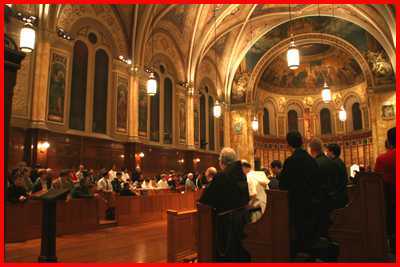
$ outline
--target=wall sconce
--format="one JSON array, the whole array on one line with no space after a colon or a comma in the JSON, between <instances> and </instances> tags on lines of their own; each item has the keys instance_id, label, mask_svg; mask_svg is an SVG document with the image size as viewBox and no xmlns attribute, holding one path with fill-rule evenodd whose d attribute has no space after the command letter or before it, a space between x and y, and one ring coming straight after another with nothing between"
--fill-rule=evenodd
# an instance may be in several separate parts
<instances>
[{"instance_id":1,"label":"wall sconce","mask_svg":"<svg viewBox=\"0 0 400 267\"><path fill-rule=\"evenodd\" d=\"M184 159L180 159L182 160L178 160L178 163L184 163Z\"/></svg>"},{"instance_id":2,"label":"wall sconce","mask_svg":"<svg viewBox=\"0 0 400 267\"><path fill-rule=\"evenodd\" d=\"M121 54L119 57L119 60L129 65L133 64L131 63L133 62L129 59L124 59L124 58Z\"/></svg>"},{"instance_id":3,"label":"wall sconce","mask_svg":"<svg viewBox=\"0 0 400 267\"><path fill-rule=\"evenodd\" d=\"M74 38L68 35L63 31L65 30L59 29L57 33L58 36L71 41L75 39Z\"/></svg>"},{"instance_id":4,"label":"wall sconce","mask_svg":"<svg viewBox=\"0 0 400 267\"><path fill-rule=\"evenodd\" d=\"M142 151L139 155L140 157L144 157L145 155Z\"/></svg>"},{"instance_id":5,"label":"wall sconce","mask_svg":"<svg viewBox=\"0 0 400 267\"><path fill-rule=\"evenodd\" d=\"M197 163L201 161L199 160L201 159L197 158L195 160Z\"/></svg>"},{"instance_id":6,"label":"wall sconce","mask_svg":"<svg viewBox=\"0 0 400 267\"><path fill-rule=\"evenodd\" d=\"M42 144L40 142L37 147L40 149L40 153L44 153L45 149L49 148L50 146L50 145L47 141Z\"/></svg>"}]
</instances>

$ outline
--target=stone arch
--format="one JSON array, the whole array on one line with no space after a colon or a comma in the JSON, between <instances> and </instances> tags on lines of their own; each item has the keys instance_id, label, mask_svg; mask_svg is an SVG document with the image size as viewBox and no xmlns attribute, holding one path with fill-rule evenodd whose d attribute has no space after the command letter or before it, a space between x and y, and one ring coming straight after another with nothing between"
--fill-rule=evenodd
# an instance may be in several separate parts
<instances>
[{"instance_id":1,"label":"stone arch","mask_svg":"<svg viewBox=\"0 0 400 267\"><path fill-rule=\"evenodd\" d=\"M327 108L330 112L330 125L331 133L329 134L333 134L334 132L334 127L335 123L333 115L334 109L332 103L323 103L322 100L319 100L315 105L315 115L317 115L317 118L313 121L315 121L316 130L316 134L317 136L321 135L321 110L325 108Z\"/></svg>"},{"instance_id":2,"label":"stone arch","mask_svg":"<svg viewBox=\"0 0 400 267\"><path fill-rule=\"evenodd\" d=\"M287 103L285 107L285 116L287 120L288 118L288 112L291 110L295 110L297 113L297 119L304 116L304 111L302 103L299 100L295 99L289 99L291 100L287 100ZM298 130L304 137L304 124L303 122L298 120ZM289 128L288 119L286 123L287 131L289 131Z\"/></svg>"}]
</instances>

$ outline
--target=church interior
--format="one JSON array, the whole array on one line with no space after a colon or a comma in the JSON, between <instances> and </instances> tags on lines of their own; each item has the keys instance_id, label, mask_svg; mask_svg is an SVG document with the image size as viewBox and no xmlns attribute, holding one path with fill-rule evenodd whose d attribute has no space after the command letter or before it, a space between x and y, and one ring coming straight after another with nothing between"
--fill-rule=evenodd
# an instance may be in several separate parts
<instances>
[{"instance_id":1,"label":"church interior","mask_svg":"<svg viewBox=\"0 0 400 267\"><path fill-rule=\"evenodd\" d=\"M297 130L302 134L306 150L311 138L320 138L325 146L337 142L342 148L341 156L351 176L350 167L356 165L374 166L377 156L385 152L386 131L396 126L396 4L13 4L5 7L5 48L19 50L22 34L21 29L29 20L34 32L33 50L26 48L20 60L20 66L15 75L5 76L5 113L5 178L22 161L32 168L37 164L54 171L55 177L70 165L90 167L97 172L100 166L127 167L130 174L139 166L144 177L152 177L162 172L204 172L211 165L219 170L219 153L224 146L234 148L238 159L248 160L253 170L270 169L270 163L275 160L283 161L292 154L284 137L290 130ZM288 48L294 44L299 53L299 62L289 67Z\"/></svg>"}]
</instances>

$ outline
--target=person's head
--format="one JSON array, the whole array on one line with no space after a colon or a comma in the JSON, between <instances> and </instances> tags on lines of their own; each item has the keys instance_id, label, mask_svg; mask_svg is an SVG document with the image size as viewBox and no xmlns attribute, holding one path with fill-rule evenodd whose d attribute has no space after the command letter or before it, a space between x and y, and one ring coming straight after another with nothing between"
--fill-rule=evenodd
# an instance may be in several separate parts
<instances>
[{"instance_id":1,"label":"person's head","mask_svg":"<svg viewBox=\"0 0 400 267\"><path fill-rule=\"evenodd\" d=\"M222 170L229 166L231 164L236 161L236 154L234 150L232 148L228 147L224 147L221 152L219 157L220 161L219 163Z\"/></svg>"},{"instance_id":2,"label":"person's head","mask_svg":"<svg viewBox=\"0 0 400 267\"><path fill-rule=\"evenodd\" d=\"M121 179L122 175L122 173L121 172L117 172L116 175L116 176L117 179Z\"/></svg>"},{"instance_id":3,"label":"person's head","mask_svg":"<svg viewBox=\"0 0 400 267\"><path fill-rule=\"evenodd\" d=\"M360 172L364 172L365 170L365 165L364 164L360 164L359 166L359 170Z\"/></svg>"},{"instance_id":4,"label":"person's head","mask_svg":"<svg viewBox=\"0 0 400 267\"><path fill-rule=\"evenodd\" d=\"M130 184L127 182L126 181L123 185L123 188L129 188Z\"/></svg>"},{"instance_id":5,"label":"person's head","mask_svg":"<svg viewBox=\"0 0 400 267\"><path fill-rule=\"evenodd\" d=\"M145 181L146 184L150 184L150 178L146 178Z\"/></svg>"},{"instance_id":6,"label":"person's head","mask_svg":"<svg viewBox=\"0 0 400 267\"><path fill-rule=\"evenodd\" d=\"M266 168L262 168L261 171L263 171L265 174L268 179L271 175L270 172L267 168Z\"/></svg>"},{"instance_id":7,"label":"person's head","mask_svg":"<svg viewBox=\"0 0 400 267\"><path fill-rule=\"evenodd\" d=\"M79 167L79 171L82 172L84 169L84 165L80 165Z\"/></svg>"},{"instance_id":8,"label":"person's head","mask_svg":"<svg viewBox=\"0 0 400 267\"><path fill-rule=\"evenodd\" d=\"M128 171L126 167L122 167L121 171L125 173L127 173L127 171Z\"/></svg>"},{"instance_id":9,"label":"person's head","mask_svg":"<svg viewBox=\"0 0 400 267\"><path fill-rule=\"evenodd\" d=\"M94 172L93 168L89 168L88 172L91 176Z\"/></svg>"},{"instance_id":10,"label":"person's head","mask_svg":"<svg viewBox=\"0 0 400 267\"><path fill-rule=\"evenodd\" d=\"M65 170L64 170L60 172L60 177L62 181L64 181L68 179L69 175L69 171Z\"/></svg>"},{"instance_id":11,"label":"person's head","mask_svg":"<svg viewBox=\"0 0 400 267\"><path fill-rule=\"evenodd\" d=\"M171 177L172 180L177 180L177 178L175 174L172 174Z\"/></svg>"},{"instance_id":12,"label":"person's head","mask_svg":"<svg viewBox=\"0 0 400 267\"><path fill-rule=\"evenodd\" d=\"M46 169L47 174L47 178L51 178L53 173L52 169L48 168L49 169Z\"/></svg>"},{"instance_id":13,"label":"person's head","mask_svg":"<svg viewBox=\"0 0 400 267\"><path fill-rule=\"evenodd\" d=\"M323 144L321 139L317 138L313 138L310 142L310 145L311 155L315 158L319 155L323 153Z\"/></svg>"},{"instance_id":14,"label":"person's head","mask_svg":"<svg viewBox=\"0 0 400 267\"><path fill-rule=\"evenodd\" d=\"M83 187L87 187L89 183L89 180L85 177L83 177L79 179L79 181L82 186Z\"/></svg>"},{"instance_id":15,"label":"person's head","mask_svg":"<svg viewBox=\"0 0 400 267\"><path fill-rule=\"evenodd\" d=\"M143 184L144 180L143 178L139 178L137 181L138 184L141 185Z\"/></svg>"},{"instance_id":16,"label":"person's head","mask_svg":"<svg viewBox=\"0 0 400 267\"><path fill-rule=\"evenodd\" d=\"M110 166L110 169L113 171L117 170L116 169L116 168L115 164L114 164Z\"/></svg>"},{"instance_id":17,"label":"person's head","mask_svg":"<svg viewBox=\"0 0 400 267\"><path fill-rule=\"evenodd\" d=\"M22 170L21 174L22 174L25 179L27 179L30 175L30 171L32 170L28 167L24 167Z\"/></svg>"},{"instance_id":18,"label":"person's head","mask_svg":"<svg viewBox=\"0 0 400 267\"><path fill-rule=\"evenodd\" d=\"M295 131L289 131L286 136L286 140L288 144L291 149L291 150L295 150L301 148L301 147L303 143L302 137L300 133L301 132Z\"/></svg>"},{"instance_id":19,"label":"person's head","mask_svg":"<svg viewBox=\"0 0 400 267\"><path fill-rule=\"evenodd\" d=\"M188 176L189 179L193 179L193 173L189 173Z\"/></svg>"},{"instance_id":20,"label":"person's head","mask_svg":"<svg viewBox=\"0 0 400 267\"><path fill-rule=\"evenodd\" d=\"M176 173L175 172L174 170L170 170L169 174L171 175Z\"/></svg>"},{"instance_id":21,"label":"person's head","mask_svg":"<svg viewBox=\"0 0 400 267\"><path fill-rule=\"evenodd\" d=\"M341 153L341 147L336 143L332 143L327 146L327 151L326 155L331 159L333 159L335 157L339 157Z\"/></svg>"},{"instance_id":22,"label":"person's head","mask_svg":"<svg viewBox=\"0 0 400 267\"><path fill-rule=\"evenodd\" d=\"M246 174L251 171L251 167L250 162L249 164L246 160L242 160L241 163L242 169L245 174Z\"/></svg>"},{"instance_id":23,"label":"person's head","mask_svg":"<svg viewBox=\"0 0 400 267\"><path fill-rule=\"evenodd\" d=\"M14 175L11 179L12 179L14 184L18 187L21 186L23 180L23 176L19 174Z\"/></svg>"},{"instance_id":24,"label":"person's head","mask_svg":"<svg viewBox=\"0 0 400 267\"><path fill-rule=\"evenodd\" d=\"M35 169L39 170L40 169L42 168L41 164L37 164L35 167Z\"/></svg>"},{"instance_id":25,"label":"person's head","mask_svg":"<svg viewBox=\"0 0 400 267\"><path fill-rule=\"evenodd\" d=\"M371 170L371 165L367 165L365 171L366 172L370 172Z\"/></svg>"},{"instance_id":26,"label":"person's head","mask_svg":"<svg viewBox=\"0 0 400 267\"><path fill-rule=\"evenodd\" d=\"M151 183L154 184L158 183L157 182L157 178L156 177L152 177L151 179Z\"/></svg>"},{"instance_id":27,"label":"person's head","mask_svg":"<svg viewBox=\"0 0 400 267\"><path fill-rule=\"evenodd\" d=\"M18 167L16 167L12 169L11 177L12 177L17 174L21 174L21 169Z\"/></svg>"},{"instance_id":28,"label":"person's head","mask_svg":"<svg viewBox=\"0 0 400 267\"><path fill-rule=\"evenodd\" d=\"M164 181L164 183L167 179L167 175L165 174L161 174L161 176L160 176L162 181Z\"/></svg>"},{"instance_id":29,"label":"person's head","mask_svg":"<svg viewBox=\"0 0 400 267\"><path fill-rule=\"evenodd\" d=\"M132 184L132 180L129 178L127 178L126 181L130 186Z\"/></svg>"},{"instance_id":30,"label":"person's head","mask_svg":"<svg viewBox=\"0 0 400 267\"><path fill-rule=\"evenodd\" d=\"M216 168L212 167L209 167L206 171L205 175L208 182L212 180L215 175L217 174L217 172Z\"/></svg>"},{"instance_id":31,"label":"person's head","mask_svg":"<svg viewBox=\"0 0 400 267\"><path fill-rule=\"evenodd\" d=\"M100 169L100 173L104 173L105 171L105 167L101 166Z\"/></svg>"},{"instance_id":32,"label":"person's head","mask_svg":"<svg viewBox=\"0 0 400 267\"><path fill-rule=\"evenodd\" d=\"M135 170L137 173L141 173L141 168L140 167L136 167Z\"/></svg>"},{"instance_id":33,"label":"person's head","mask_svg":"<svg viewBox=\"0 0 400 267\"><path fill-rule=\"evenodd\" d=\"M279 160L274 160L271 164L271 168L272 172L275 176L277 175L281 172L282 168L282 162Z\"/></svg>"},{"instance_id":34,"label":"person's head","mask_svg":"<svg viewBox=\"0 0 400 267\"><path fill-rule=\"evenodd\" d=\"M178 174L176 175L178 180L181 180L182 179L181 174Z\"/></svg>"},{"instance_id":35,"label":"person's head","mask_svg":"<svg viewBox=\"0 0 400 267\"><path fill-rule=\"evenodd\" d=\"M38 175L43 182L47 177L47 173L45 169L39 169L38 174Z\"/></svg>"},{"instance_id":36,"label":"person's head","mask_svg":"<svg viewBox=\"0 0 400 267\"><path fill-rule=\"evenodd\" d=\"M27 166L28 165L24 162L20 162L20 164L19 165L21 170Z\"/></svg>"},{"instance_id":37,"label":"person's head","mask_svg":"<svg viewBox=\"0 0 400 267\"><path fill-rule=\"evenodd\" d=\"M109 172L105 172L102 174L105 179L108 179L109 177Z\"/></svg>"},{"instance_id":38,"label":"person's head","mask_svg":"<svg viewBox=\"0 0 400 267\"><path fill-rule=\"evenodd\" d=\"M75 172L75 167L72 165L71 164L68 168L71 172Z\"/></svg>"},{"instance_id":39,"label":"person's head","mask_svg":"<svg viewBox=\"0 0 400 267\"><path fill-rule=\"evenodd\" d=\"M86 169L85 168L82 172L82 173L84 177L88 177L89 175L89 171Z\"/></svg>"},{"instance_id":40,"label":"person's head","mask_svg":"<svg viewBox=\"0 0 400 267\"><path fill-rule=\"evenodd\" d=\"M394 128L389 129L387 133L388 146L391 150L392 149L396 147L396 127L392 127Z\"/></svg>"}]
</instances>

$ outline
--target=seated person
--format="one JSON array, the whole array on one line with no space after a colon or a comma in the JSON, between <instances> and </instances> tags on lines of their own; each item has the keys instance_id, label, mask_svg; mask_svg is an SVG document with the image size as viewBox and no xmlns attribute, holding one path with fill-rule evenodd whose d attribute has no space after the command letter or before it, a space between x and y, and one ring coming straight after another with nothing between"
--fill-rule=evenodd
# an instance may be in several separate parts
<instances>
[{"instance_id":1,"label":"seated person","mask_svg":"<svg viewBox=\"0 0 400 267\"><path fill-rule=\"evenodd\" d=\"M64 170L60 172L60 177L52 182L51 187L53 189L70 189L70 185L68 181L67 181L69 177L69 172L66 170Z\"/></svg>"},{"instance_id":2,"label":"seated person","mask_svg":"<svg viewBox=\"0 0 400 267\"><path fill-rule=\"evenodd\" d=\"M168 182L167 181L167 175L165 174L161 174L161 180L158 181L158 187L161 188L168 188L169 186Z\"/></svg>"},{"instance_id":3,"label":"seated person","mask_svg":"<svg viewBox=\"0 0 400 267\"><path fill-rule=\"evenodd\" d=\"M98 182L97 190L103 192L102 197L102 199L107 206L107 204L109 199L113 191L113 187L109 179L109 172L105 172L104 171L103 176Z\"/></svg>"},{"instance_id":4,"label":"seated person","mask_svg":"<svg viewBox=\"0 0 400 267\"><path fill-rule=\"evenodd\" d=\"M78 185L77 183L72 191L71 196L72 199L87 198L94 198L98 199L99 195L97 194L93 194L93 195L88 192L88 188L87 187L89 183L88 179L84 177L80 179Z\"/></svg>"},{"instance_id":5,"label":"seated person","mask_svg":"<svg viewBox=\"0 0 400 267\"><path fill-rule=\"evenodd\" d=\"M155 177L154 176L151 180L150 186L154 189L158 189L159 185L158 187L157 181L157 178Z\"/></svg>"},{"instance_id":6,"label":"seated person","mask_svg":"<svg viewBox=\"0 0 400 267\"><path fill-rule=\"evenodd\" d=\"M178 187L179 185L179 183L178 182L175 174L171 174L171 178L168 179L168 185L174 187Z\"/></svg>"},{"instance_id":7,"label":"seated person","mask_svg":"<svg viewBox=\"0 0 400 267\"><path fill-rule=\"evenodd\" d=\"M32 190L32 194L33 194L41 190L47 190L51 188L51 183L47 178L47 173L45 169L40 169L38 172L39 179L37 179L33 186Z\"/></svg>"},{"instance_id":8,"label":"seated person","mask_svg":"<svg viewBox=\"0 0 400 267\"><path fill-rule=\"evenodd\" d=\"M33 184L29 177L30 177L30 170L32 170L28 167L24 167L22 170L21 174L23 175L23 180L21 186L25 188L28 195L32 190Z\"/></svg>"},{"instance_id":9,"label":"seated person","mask_svg":"<svg viewBox=\"0 0 400 267\"><path fill-rule=\"evenodd\" d=\"M143 178L139 178L133 185L134 188L139 189L143 188L143 184L144 180Z\"/></svg>"},{"instance_id":10,"label":"seated person","mask_svg":"<svg viewBox=\"0 0 400 267\"><path fill-rule=\"evenodd\" d=\"M70 178L74 184L80 183L79 182L79 180L75 172L75 167L71 165L68 168L70 172Z\"/></svg>"},{"instance_id":11,"label":"seated person","mask_svg":"<svg viewBox=\"0 0 400 267\"><path fill-rule=\"evenodd\" d=\"M121 185L122 177L122 173L117 171L116 176L111 182L113 191L117 193L120 193L122 189Z\"/></svg>"},{"instance_id":12,"label":"seated person","mask_svg":"<svg viewBox=\"0 0 400 267\"><path fill-rule=\"evenodd\" d=\"M142 186L144 189L152 189L151 185L150 184L150 180L151 179L147 178L146 177L145 182Z\"/></svg>"},{"instance_id":13,"label":"seated person","mask_svg":"<svg viewBox=\"0 0 400 267\"><path fill-rule=\"evenodd\" d=\"M12 169L12 172L10 178L9 176L10 186L13 182L12 178L16 175L19 174L17 175L21 174L21 169L18 167L16 167Z\"/></svg>"},{"instance_id":14,"label":"seated person","mask_svg":"<svg viewBox=\"0 0 400 267\"><path fill-rule=\"evenodd\" d=\"M120 196L138 196L132 191L135 189L131 188L130 189L130 185L129 182L126 182L122 185L124 186L120 193ZM126 179L128 180L129 179L130 181L130 178Z\"/></svg>"},{"instance_id":15,"label":"seated person","mask_svg":"<svg viewBox=\"0 0 400 267\"><path fill-rule=\"evenodd\" d=\"M180 185L185 185L185 183L182 178L181 175L182 174L177 174L177 178L179 186Z\"/></svg>"},{"instance_id":16,"label":"seated person","mask_svg":"<svg viewBox=\"0 0 400 267\"><path fill-rule=\"evenodd\" d=\"M21 175L14 175L13 179L12 177L13 182L7 189L7 202L13 203L22 202L26 202L27 200L27 196L25 188L21 186L23 180L23 176Z\"/></svg>"},{"instance_id":17,"label":"seated person","mask_svg":"<svg viewBox=\"0 0 400 267\"><path fill-rule=\"evenodd\" d=\"M261 171L263 171L268 179L270 180L270 183L268 185L269 189L272 189L279 190L279 180L275 178L277 177L272 177L270 171L266 168L262 168Z\"/></svg>"},{"instance_id":18,"label":"seated person","mask_svg":"<svg viewBox=\"0 0 400 267\"><path fill-rule=\"evenodd\" d=\"M188 174L188 179L186 179L185 188L187 189L185 190L187 193L188 188L191 188L191 190L195 191L197 190L197 186L194 183L193 174L191 173Z\"/></svg>"}]
</instances>

